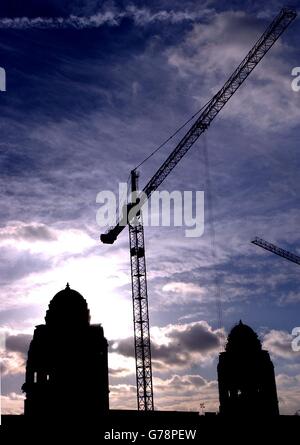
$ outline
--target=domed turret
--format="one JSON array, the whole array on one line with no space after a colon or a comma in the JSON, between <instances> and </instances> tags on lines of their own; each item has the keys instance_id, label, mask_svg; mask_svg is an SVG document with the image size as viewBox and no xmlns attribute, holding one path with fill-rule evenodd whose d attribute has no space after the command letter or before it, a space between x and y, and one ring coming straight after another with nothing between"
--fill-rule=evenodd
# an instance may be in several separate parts
<instances>
[{"instance_id":1,"label":"domed turret","mask_svg":"<svg viewBox=\"0 0 300 445\"><path fill-rule=\"evenodd\" d=\"M45 321L47 326L53 326L57 327L63 325L75 325L77 326L88 325L90 320L90 315L86 300L84 298L80 293L70 288L69 283L67 283L66 288L57 293L50 302L49 307L46 313Z\"/></svg>"},{"instance_id":2,"label":"domed turret","mask_svg":"<svg viewBox=\"0 0 300 445\"><path fill-rule=\"evenodd\" d=\"M225 349L227 352L238 353L243 353L243 352L248 354L252 352L260 351L262 348L261 343L257 335L252 328L245 324L244 325L241 320L238 324L234 326L228 336L227 343Z\"/></svg>"}]
</instances>

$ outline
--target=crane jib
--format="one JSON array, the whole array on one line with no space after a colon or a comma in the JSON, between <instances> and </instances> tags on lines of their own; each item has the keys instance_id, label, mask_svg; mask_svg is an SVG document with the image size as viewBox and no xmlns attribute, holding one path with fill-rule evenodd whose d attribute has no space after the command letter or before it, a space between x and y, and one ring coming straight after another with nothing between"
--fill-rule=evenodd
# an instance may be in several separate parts
<instances>
[{"instance_id":1,"label":"crane jib","mask_svg":"<svg viewBox=\"0 0 300 445\"><path fill-rule=\"evenodd\" d=\"M297 14L294 10L287 8L283 8L259 39L221 89L211 100L193 125L161 166L145 186L143 190L144 194L149 198L150 196L159 186L175 167L199 137L207 128L233 95L254 69L280 36L295 18ZM104 243L112 244L125 227L123 221L117 223L115 227L111 228L105 233L100 236L101 241Z\"/></svg>"}]
</instances>

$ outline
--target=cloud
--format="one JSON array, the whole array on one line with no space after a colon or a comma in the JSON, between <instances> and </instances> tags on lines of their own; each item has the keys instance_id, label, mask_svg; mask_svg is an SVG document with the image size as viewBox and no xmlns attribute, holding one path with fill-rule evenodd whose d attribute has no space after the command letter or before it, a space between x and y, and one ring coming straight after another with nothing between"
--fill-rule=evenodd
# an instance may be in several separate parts
<instances>
[{"instance_id":1,"label":"cloud","mask_svg":"<svg viewBox=\"0 0 300 445\"><path fill-rule=\"evenodd\" d=\"M17 236L18 238L25 239L31 241L43 240L47 241L51 241L56 239L55 233L49 229L49 228L42 224L28 224L21 227L20 226L20 230Z\"/></svg>"},{"instance_id":2,"label":"cloud","mask_svg":"<svg viewBox=\"0 0 300 445\"><path fill-rule=\"evenodd\" d=\"M291 215L281 215L276 217L270 207L269 217L264 217L258 209L259 217L249 214L242 217L224 214L216 219L215 226L217 237L215 253L216 257L214 263L211 259L211 250L209 236L202 237L197 243L197 249L182 237L182 241L172 233L166 238L159 233L160 262L155 261L155 252L147 258L151 289L151 308L156 311L170 311L176 304L184 312L182 316L193 316L197 312L201 312L206 318L209 310L210 316L217 298L219 289L224 315L229 307L238 313L243 302L257 302L261 305L267 305L272 298L272 304L280 305L297 304L298 298L299 277L297 273L297 266L264 251L250 244L256 231L268 234L268 239L273 240L279 245L286 246L299 243L297 236L287 234L282 241L282 227L294 226L296 232L296 219ZM176 261L179 256L182 261Z\"/></svg>"},{"instance_id":3,"label":"cloud","mask_svg":"<svg viewBox=\"0 0 300 445\"><path fill-rule=\"evenodd\" d=\"M206 321L203 321L186 324L176 325L171 325L161 328L152 328L152 335L151 350L153 365L158 371L164 371L175 367L180 368L185 368L197 363L198 365L211 362L212 358L216 356L219 351L223 334L221 330L213 330ZM134 357L134 346L132 338L127 338L114 342L114 352L129 357Z\"/></svg>"},{"instance_id":4,"label":"cloud","mask_svg":"<svg viewBox=\"0 0 300 445\"><path fill-rule=\"evenodd\" d=\"M276 330L272 330L266 334L265 334L263 342L263 347L269 351L271 355L281 358L288 359L300 359L300 353L292 350L292 342L293 338L292 335L285 331Z\"/></svg>"},{"instance_id":5,"label":"cloud","mask_svg":"<svg viewBox=\"0 0 300 445\"><path fill-rule=\"evenodd\" d=\"M222 338L221 331L212 329L207 322L203 321L188 324L178 325L171 325L163 330L167 338L172 340L173 344L178 342L178 344L182 349L191 351L192 352L196 352L205 353L209 351L218 349L220 346L220 339Z\"/></svg>"},{"instance_id":6,"label":"cloud","mask_svg":"<svg viewBox=\"0 0 300 445\"><path fill-rule=\"evenodd\" d=\"M24 408L24 398L25 397L20 394L13 392L8 395L3 395L2 398L2 413L3 415L16 414L23 414Z\"/></svg>"},{"instance_id":7,"label":"cloud","mask_svg":"<svg viewBox=\"0 0 300 445\"><path fill-rule=\"evenodd\" d=\"M51 241L56 240L56 236L55 232L44 224L34 223L27 224L22 222L12 222L3 227L0 231L0 241L9 239L18 240L24 240L32 242L37 241Z\"/></svg>"},{"instance_id":8,"label":"cloud","mask_svg":"<svg viewBox=\"0 0 300 445\"><path fill-rule=\"evenodd\" d=\"M2 375L2 385L1 389L2 393L2 396L8 396L12 393L18 394L21 395L21 391L22 385L23 385L25 380L25 376L24 372L19 372L21 373L6 373Z\"/></svg>"},{"instance_id":9,"label":"cloud","mask_svg":"<svg viewBox=\"0 0 300 445\"><path fill-rule=\"evenodd\" d=\"M1 352L2 363L1 364L2 373L3 377L6 376L15 376L24 375L25 371L25 358L22 354L15 352L11 352L7 351L5 352Z\"/></svg>"},{"instance_id":10,"label":"cloud","mask_svg":"<svg viewBox=\"0 0 300 445\"><path fill-rule=\"evenodd\" d=\"M218 389L216 380L208 380L197 374L185 374L183 375L173 374L166 378L154 377L153 383L154 389L154 402L156 410L173 410L194 411L198 412L200 408L200 402L205 403L205 411L217 412L219 403L218 398ZM136 388L134 384L122 384L110 385L110 406L114 409L136 409Z\"/></svg>"},{"instance_id":11,"label":"cloud","mask_svg":"<svg viewBox=\"0 0 300 445\"><path fill-rule=\"evenodd\" d=\"M49 268L51 263L42 255L35 255L31 254L27 251L19 251L9 247L2 247L2 262L0 268L1 276L0 281L2 286L8 285L13 282L20 280L27 276L36 272L40 272Z\"/></svg>"},{"instance_id":12,"label":"cloud","mask_svg":"<svg viewBox=\"0 0 300 445\"><path fill-rule=\"evenodd\" d=\"M119 384L115 385L110 385L110 409L136 409L136 389L135 385L123 384Z\"/></svg>"},{"instance_id":13,"label":"cloud","mask_svg":"<svg viewBox=\"0 0 300 445\"><path fill-rule=\"evenodd\" d=\"M42 311L37 306L33 305L25 305L23 306L13 307L9 309L0 310L0 326L5 327L12 329L20 329L20 327L23 323L28 324L31 329L33 323L38 320L42 319L44 315ZM1 305L3 308L3 303Z\"/></svg>"},{"instance_id":14,"label":"cloud","mask_svg":"<svg viewBox=\"0 0 300 445\"><path fill-rule=\"evenodd\" d=\"M209 91L213 94L217 92L216 85L221 86L246 55L258 38L266 25L266 21L247 14L243 11L222 11L211 16L207 23L195 24L192 31L187 34L182 44L177 47L168 49L169 63L177 68L179 74L189 82L191 91ZM299 122L300 114L297 95L291 89L291 69L286 60L286 54L291 55L292 49L279 40L247 80L247 88L242 87L237 95L227 105L223 118L241 122L244 132L255 126L259 130L276 132L283 127L293 127ZM196 93L199 104L204 103L205 97Z\"/></svg>"},{"instance_id":15,"label":"cloud","mask_svg":"<svg viewBox=\"0 0 300 445\"><path fill-rule=\"evenodd\" d=\"M230 74L233 67L243 59L250 42L254 40L257 35L258 28L256 19L248 15L242 11L224 11L226 12L214 13L208 22L194 25L193 29L186 35L181 45L169 51L169 63L177 68L180 74L184 76L191 74L205 74L209 73L212 77L211 81L211 85L215 85L217 80L221 80L220 76L226 73Z\"/></svg>"},{"instance_id":16,"label":"cloud","mask_svg":"<svg viewBox=\"0 0 300 445\"><path fill-rule=\"evenodd\" d=\"M299 411L300 407L300 375L298 374L291 376L284 374L279 374L276 378L278 396L279 402L280 414L285 414L292 415Z\"/></svg>"},{"instance_id":17,"label":"cloud","mask_svg":"<svg viewBox=\"0 0 300 445\"><path fill-rule=\"evenodd\" d=\"M197 374L175 375L165 379L158 378L154 378L155 398L155 405L157 409L166 410L200 411L200 403L204 403L205 407L205 411L217 412L219 407L218 392L218 386L216 380L208 380Z\"/></svg>"},{"instance_id":18,"label":"cloud","mask_svg":"<svg viewBox=\"0 0 300 445\"><path fill-rule=\"evenodd\" d=\"M112 378L114 379L118 379L126 377L133 374L134 372L134 371L127 368L122 368L120 367L115 369L113 368L109 368L109 372L110 380L110 382Z\"/></svg>"},{"instance_id":19,"label":"cloud","mask_svg":"<svg viewBox=\"0 0 300 445\"><path fill-rule=\"evenodd\" d=\"M180 298L181 302L190 302L191 299L194 299L200 302L205 291L201 287L192 282L188 283L184 282L169 282L163 286L162 291L169 294L170 302L171 300L173 305L175 296L176 303Z\"/></svg>"},{"instance_id":20,"label":"cloud","mask_svg":"<svg viewBox=\"0 0 300 445\"><path fill-rule=\"evenodd\" d=\"M72 15L66 18L61 17L51 18L38 17L34 18L23 17L9 18L4 18L0 19L0 28L5 29L27 29L31 28L44 29L58 29L73 28L77 29L92 28L97 28L106 24L113 26L118 25L124 14L120 13L116 15L112 12L107 12L105 13L101 13L88 17L83 17Z\"/></svg>"},{"instance_id":21,"label":"cloud","mask_svg":"<svg viewBox=\"0 0 300 445\"><path fill-rule=\"evenodd\" d=\"M153 12L147 8L139 8L133 5L128 5L125 11L115 9L111 10L108 9L89 16L81 16L71 15L68 17L52 17L48 18L42 17L38 17L32 18L28 17L0 18L0 28L5 29L29 29L33 28L42 29L67 29L72 28L77 29L98 28L104 25L113 26L118 26L124 18L133 20L135 26L144 26L159 23L178 24L178 23L195 21L208 14L209 10L198 12L163 10L157 12Z\"/></svg>"},{"instance_id":22,"label":"cloud","mask_svg":"<svg viewBox=\"0 0 300 445\"><path fill-rule=\"evenodd\" d=\"M292 304L296 304L300 302L300 293L297 291L292 291L282 295L279 300L279 304L285 306L283 305Z\"/></svg>"},{"instance_id":23,"label":"cloud","mask_svg":"<svg viewBox=\"0 0 300 445\"><path fill-rule=\"evenodd\" d=\"M20 390L20 381L24 379L25 367L29 345L33 336L21 333L17 334L13 334L7 333L6 335L2 335L5 339L3 347L1 351L1 364L3 380L3 391L16 391Z\"/></svg>"},{"instance_id":24,"label":"cloud","mask_svg":"<svg viewBox=\"0 0 300 445\"><path fill-rule=\"evenodd\" d=\"M126 381L128 377L135 375L135 361L131 351L128 351L128 354L124 354L122 355L116 351L115 347L116 345L112 348L109 342L109 353L108 357L109 369L110 383L114 383L116 380L118 384L122 378L121 382Z\"/></svg>"},{"instance_id":25,"label":"cloud","mask_svg":"<svg viewBox=\"0 0 300 445\"><path fill-rule=\"evenodd\" d=\"M81 249L93 247L93 242L86 232L75 229L67 229L69 230L51 228L44 224L33 222L27 223L20 221L14 222L8 221L4 227L0 231L0 245L7 247L12 247L21 251L30 251L36 253L41 253L56 254L68 251L79 252Z\"/></svg>"},{"instance_id":26,"label":"cloud","mask_svg":"<svg viewBox=\"0 0 300 445\"><path fill-rule=\"evenodd\" d=\"M30 342L32 338L32 336L31 335L23 334L19 334L15 335L10 335L6 337L6 347L8 351L19 352L22 356L26 357L28 352Z\"/></svg>"},{"instance_id":27,"label":"cloud","mask_svg":"<svg viewBox=\"0 0 300 445\"><path fill-rule=\"evenodd\" d=\"M139 26L142 26L158 22L159 23L166 22L170 24L174 24L181 23L187 21L196 21L210 13L209 9L204 9L197 12L188 11L170 10L163 10L156 12L151 12L151 10L147 8L138 8L133 5L127 6L127 16L133 19L135 24Z\"/></svg>"},{"instance_id":28,"label":"cloud","mask_svg":"<svg viewBox=\"0 0 300 445\"><path fill-rule=\"evenodd\" d=\"M21 283L22 281L39 274L45 273L52 270L55 265L58 266L60 262L66 264L66 260L76 254L83 256L87 251L93 247L95 243L87 233L82 230L71 229L69 230L50 228L44 224L34 223L26 223L20 221L16 222L8 222L4 227L0 229L0 245L2 253L2 260L0 268L1 276L1 286L9 286L17 282ZM9 299L3 300L4 309Z\"/></svg>"},{"instance_id":29,"label":"cloud","mask_svg":"<svg viewBox=\"0 0 300 445\"><path fill-rule=\"evenodd\" d=\"M54 268L59 269L66 266L70 258L79 260L86 256L92 255L95 246L95 242L88 234L86 230L68 229L63 228L59 229L50 228L43 224L39 224L34 222L30 223L19 222L8 222L0 231L0 244L2 252L2 262L0 267L1 275L1 284L8 287L18 282L20 286L23 286L23 294L27 283L23 282L30 279L34 280L38 274L41 278L43 274L52 273ZM2 310L4 309L9 300L7 297L3 302ZM17 291L14 298L17 302Z\"/></svg>"},{"instance_id":30,"label":"cloud","mask_svg":"<svg viewBox=\"0 0 300 445\"><path fill-rule=\"evenodd\" d=\"M156 386L157 389L162 392L180 392L182 393L190 390L190 386L194 390L195 388L199 388L206 385L207 381L203 377L199 375L186 375L182 376L174 375L170 378L165 380L157 379Z\"/></svg>"}]
</instances>

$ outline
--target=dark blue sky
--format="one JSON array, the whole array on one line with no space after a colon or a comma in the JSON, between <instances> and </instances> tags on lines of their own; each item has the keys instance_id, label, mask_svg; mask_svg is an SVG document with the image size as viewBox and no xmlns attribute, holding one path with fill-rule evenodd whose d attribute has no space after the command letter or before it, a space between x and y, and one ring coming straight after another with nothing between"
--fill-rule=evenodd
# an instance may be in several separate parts
<instances>
[{"instance_id":1,"label":"dark blue sky","mask_svg":"<svg viewBox=\"0 0 300 445\"><path fill-rule=\"evenodd\" d=\"M16 339L16 347L5 358L4 393L7 410L20 410L19 383L23 379L22 354L35 324L42 323L49 299L68 282L86 297L91 310L92 321L102 322L109 341L123 338L110 357L112 401L115 407L135 406L133 363L128 339L132 333L128 241L125 231L114 246L104 246L97 241L101 230L96 223L96 194L102 190L117 191L119 182L126 182L129 172L208 100L222 85L282 6L276 1L263 2L169 1L108 2L102 1L49 1L3 2L0 9L0 64L7 73L7 91L0 96L1 120L0 160L1 170L1 291L0 310L1 330ZM220 280L224 325L227 332L240 318L257 330L272 355L276 368L282 413L299 409L299 355L291 351L291 330L299 324L299 273L297 266L249 244L253 236L259 236L299 254L299 142L300 94L291 89L291 68L300 66L299 23L297 19L220 114L203 139L196 144L163 184L165 190L207 190L206 171L203 154L205 143L209 154L216 243L216 261L211 253L210 222L206 211L204 235L198 239L184 238L184 228L146 228L149 292L157 393L157 406L161 408L198 409L200 399L205 399L208 408L217 409L216 370L219 332L217 319L215 279ZM141 167L141 185L145 184L175 145L174 140ZM176 381L183 394L166 393L166 387ZM198 344L184 343L187 335L199 338ZM175 346L179 344L187 348L183 356ZM208 346L200 338L212 338ZM193 400L189 396L189 389L197 394ZM170 344L168 351L161 348L164 343Z\"/></svg>"}]
</instances>

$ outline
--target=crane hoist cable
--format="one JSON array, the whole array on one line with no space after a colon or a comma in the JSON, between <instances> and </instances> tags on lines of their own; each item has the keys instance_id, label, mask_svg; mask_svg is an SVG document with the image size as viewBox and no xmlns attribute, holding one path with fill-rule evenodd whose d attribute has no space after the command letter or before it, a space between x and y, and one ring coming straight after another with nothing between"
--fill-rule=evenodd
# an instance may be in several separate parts
<instances>
[{"instance_id":1,"label":"crane hoist cable","mask_svg":"<svg viewBox=\"0 0 300 445\"><path fill-rule=\"evenodd\" d=\"M188 124L208 105L211 100L209 100L195 113L184 123L173 133L163 142L151 153L132 170L136 170L141 166L147 161L162 148L171 140Z\"/></svg>"},{"instance_id":2,"label":"crane hoist cable","mask_svg":"<svg viewBox=\"0 0 300 445\"><path fill-rule=\"evenodd\" d=\"M157 147L142 161L131 171L135 171L141 166L145 163L153 156L171 140L188 124L207 106L210 101L208 101L186 121L179 127L170 136ZM118 203L117 204L116 214L119 215L119 202L123 203L123 199L125 202L125 190L123 194L120 198ZM128 187L128 185L131 177L131 173L129 173L126 183Z\"/></svg>"},{"instance_id":3,"label":"crane hoist cable","mask_svg":"<svg viewBox=\"0 0 300 445\"><path fill-rule=\"evenodd\" d=\"M202 143L203 149L204 171L205 190L207 206L208 218L207 217L209 231L210 247L210 252L213 264L214 285L215 289L215 300L217 315L218 328L220 331L223 327L222 302L222 293L220 279L218 272L216 270L217 259L216 250L216 234L215 229L214 206L213 197L212 193L211 176L209 155L207 147L207 135L204 133ZM220 346L222 350L224 346L223 341Z\"/></svg>"},{"instance_id":4,"label":"crane hoist cable","mask_svg":"<svg viewBox=\"0 0 300 445\"><path fill-rule=\"evenodd\" d=\"M126 185L126 189L124 189L122 194L117 201L116 206L116 215L120 215L120 203L123 203L123 205L126 205L128 201L128 187L130 183L131 174L129 173L128 177L127 178Z\"/></svg>"},{"instance_id":5,"label":"crane hoist cable","mask_svg":"<svg viewBox=\"0 0 300 445\"><path fill-rule=\"evenodd\" d=\"M210 101L208 101L186 121L179 127L170 136L157 147L142 161L131 171L135 171L145 163L153 156L171 140L198 115L200 114L203 109L207 106ZM116 214L120 216L120 210L119 203L125 203L125 192L126 194L125 190L117 203ZM128 185L130 181L131 173L129 173L126 183L128 187ZM128 195L127 197L127 202L128 200Z\"/></svg>"}]
</instances>

